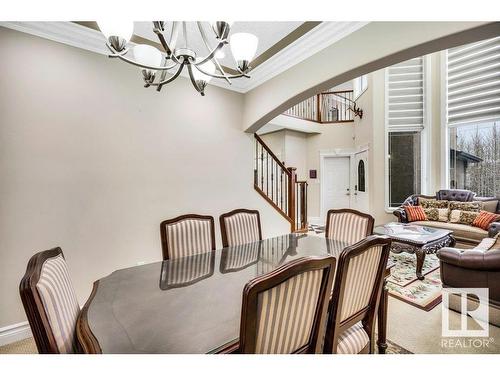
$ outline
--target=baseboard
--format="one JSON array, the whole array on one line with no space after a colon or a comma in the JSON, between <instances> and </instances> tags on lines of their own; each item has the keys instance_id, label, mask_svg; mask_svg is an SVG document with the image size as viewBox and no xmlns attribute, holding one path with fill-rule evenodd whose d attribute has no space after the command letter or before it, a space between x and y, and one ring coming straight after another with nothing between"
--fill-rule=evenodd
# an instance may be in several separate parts
<instances>
[{"instance_id":1,"label":"baseboard","mask_svg":"<svg viewBox=\"0 0 500 375\"><path fill-rule=\"evenodd\" d=\"M25 339L32 336L32 333L28 321L23 322L0 328L0 346L6 345L11 343Z\"/></svg>"},{"instance_id":2,"label":"baseboard","mask_svg":"<svg viewBox=\"0 0 500 375\"><path fill-rule=\"evenodd\" d=\"M322 225L322 222L320 217L309 217L308 219L308 223L314 225Z\"/></svg>"}]
</instances>

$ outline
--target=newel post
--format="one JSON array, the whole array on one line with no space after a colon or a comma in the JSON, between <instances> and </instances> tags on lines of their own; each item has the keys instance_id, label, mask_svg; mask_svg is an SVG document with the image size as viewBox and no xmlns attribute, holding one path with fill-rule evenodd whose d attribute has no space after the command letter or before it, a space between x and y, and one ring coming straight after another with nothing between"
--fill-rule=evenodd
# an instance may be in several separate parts
<instances>
[{"instance_id":1,"label":"newel post","mask_svg":"<svg viewBox=\"0 0 500 375\"><path fill-rule=\"evenodd\" d=\"M288 176L288 215L291 220L291 224L292 232L295 232L296 228L296 191L295 187L296 183L296 167L289 167L287 168L290 173Z\"/></svg>"}]
</instances>

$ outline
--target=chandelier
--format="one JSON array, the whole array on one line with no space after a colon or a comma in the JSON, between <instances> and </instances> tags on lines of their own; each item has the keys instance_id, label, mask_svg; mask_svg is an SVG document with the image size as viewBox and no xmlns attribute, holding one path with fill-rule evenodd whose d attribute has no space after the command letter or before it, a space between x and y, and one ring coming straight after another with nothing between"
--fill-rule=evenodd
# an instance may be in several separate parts
<instances>
[{"instance_id":1,"label":"chandelier","mask_svg":"<svg viewBox=\"0 0 500 375\"><path fill-rule=\"evenodd\" d=\"M255 35L248 33L236 33L229 36L231 23L222 21L211 22L211 27L215 35L213 47L201 22L196 22L203 43L207 50L207 54L203 56L198 56L194 49L190 48L186 22L172 22L170 29L170 37L166 36L167 23L162 21L152 22L153 31L157 36L164 51L147 44L137 44L133 46L128 45L133 33L133 22L116 21L98 22L99 27L107 40L106 46L111 51L110 58L118 58L140 68L144 82L144 87L156 87L157 91L177 78L185 67L195 89L203 96L205 88L212 78L225 79L230 85L232 79L244 77L250 78L248 74L249 64L256 52L258 40ZM226 44L230 45L231 51L236 63L237 74L227 74L217 59L223 55L222 49ZM167 78L167 73L173 74ZM183 38L179 38L182 32Z\"/></svg>"}]
</instances>

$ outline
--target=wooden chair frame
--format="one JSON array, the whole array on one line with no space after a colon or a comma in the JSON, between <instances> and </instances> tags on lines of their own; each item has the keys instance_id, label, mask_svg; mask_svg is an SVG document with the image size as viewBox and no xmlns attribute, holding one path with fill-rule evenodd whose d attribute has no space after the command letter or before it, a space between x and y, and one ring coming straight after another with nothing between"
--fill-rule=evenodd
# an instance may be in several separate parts
<instances>
[{"instance_id":1,"label":"wooden chair frame","mask_svg":"<svg viewBox=\"0 0 500 375\"><path fill-rule=\"evenodd\" d=\"M292 261L269 273L256 278L247 283L243 291L242 311L241 316L239 348L238 353L255 353L257 335L257 320L258 294L272 288L301 273L314 270L323 269L323 274L321 284L319 297L314 316L312 328L312 334L307 344L297 350L293 353L314 353L318 351L320 347L319 342L322 338L321 331L326 318L329 297L332 286L335 269L336 259L330 256L323 257L308 257L302 258Z\"/></svg>"},{"instance_id":2,"label":"wooden chair frame","mask_svg":"<svg viewBox=\"0 0 500 375\"><path fill-rule=\"evenodd\" d=\"M334 285L333 293L330 302L328 320L324 346L324 353L337 353L338 340L341 334L354 325L361 321L370 339L369 344L359 353L373 353L373 345L375 341L374 325L384 281L384 276L390 251L391 240L385 236L378 236L372 235L351 246L347 247L340 255ZM345 295L347 276L351 259L361 254L376 245L382 245L381 261L379 263L376 273L375 281L374 285L368 306L359 311L345 320L341 321L341 308Z\"/></svg>"},{"instance_id":3,"label":"wooden chair frame","mask_svg":"<svg viewBox=\"0 0 500 375\"><path fill-rule=\"evenodd\" d=\"M209 215L189 214L185 214L171 219L165 220L160 223L160 231L162 248L163 260L167 260L170 259L169 252L168 242L167 225L174 224L185 220L192 219L210 220L211 250L215 251L216 247L215 238L215 234L214 217Z\"/></svg>"},{"instance_id":4,"label":"wooden chair frame","mask_svg":"<svg viewBox=\"0 0 500 375\"><path fill-rule=\"evenodd\" d=\"M220 215L219 220L221 230L221 234L223 247L228 247L227 230L225 222L225 219L239 213L257 214L255 215L257 215L259 235L259 240L262 240L262 232L261 227L260 214L258 210L240 209L236 209L229 212Z\"/></svg>"},{"instance_id":5,"label":"wooden chair frame","mask_svg":"<svg viewBox=\"0 0 500 375\"><path fill-rule=\"evenodd\" d=\"M48 250L39 252L32 256L29 260L25 274L20 283L19 289L21 298L30 326L39 354L60 354L55 338L40 295L36 286L40 278L42 267L46 260L56 257L60 254L64 259L64 255L60 247L58 247ZM78 344L77 348L80 353L81 349Z\"/></svg>"},{"instance_id":6,"label":"wooden chair frame","mask_svg":"<svg viewBox=\"0 0 500 375\"><path fill-rule=\"evenodd\" d=\"M350 213L368 219L368 223L367 227L366 236L369 236L373 234L374 223L374 219L371 215L355 210L345 208L347 209L330 209L327 213L325 232L325 237L327 238L331 238L330 235L329 231L330 223L331 219L330 218L331 214L344 213Z\"/></svg>"}]
</instances>

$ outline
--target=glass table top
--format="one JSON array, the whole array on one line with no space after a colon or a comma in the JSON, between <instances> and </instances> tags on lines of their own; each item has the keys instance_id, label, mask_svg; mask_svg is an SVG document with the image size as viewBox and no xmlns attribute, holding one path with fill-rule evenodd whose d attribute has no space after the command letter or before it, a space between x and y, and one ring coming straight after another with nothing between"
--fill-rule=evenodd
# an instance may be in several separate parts
<instances>
[{"instance_id":1,"label":"glass table top","mask_svg":"<svg viewBox=\"0 0 500 375\"><path fill-rule=\"evenodd\" d=\"M199 255L143 265L119 270L99 280L97 290L88 310L88 325L99 343L103 353L206 353L238 341L243 288L246 283L257 276L267 273L292 260L306 256L323 256L329 254L336 258L347 245L341 242L304 234L290 234L244 245L226 248Z\"/></svg>"},{"instance_id":2,"label":"glass table top","mask_svg":"<svg viewBox=\"0 0 500 375\"><path fill-rule=\"evenodd\" d=\"M423 244L442 238L452 233L451 231L447 230L408 223L389 223L382 226L374 227L374 233L380 235L386 235L396 240L408 241Z\"/></svg>"}]
</instances>

